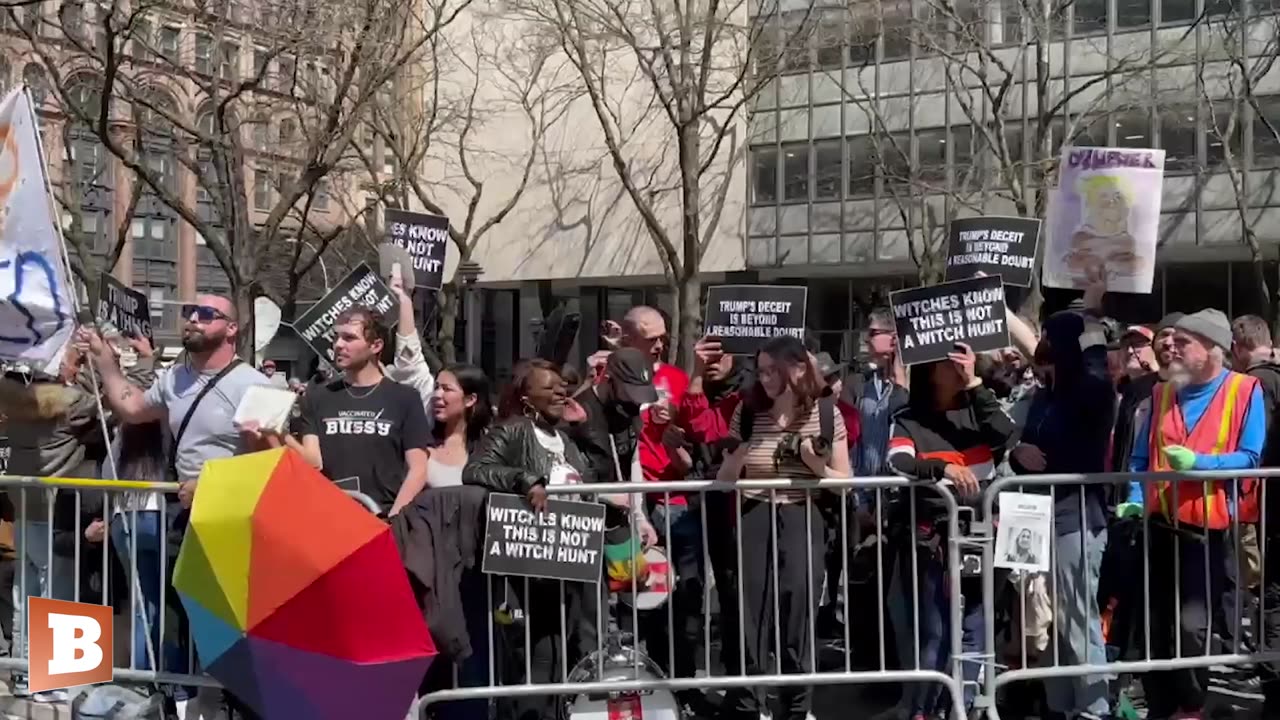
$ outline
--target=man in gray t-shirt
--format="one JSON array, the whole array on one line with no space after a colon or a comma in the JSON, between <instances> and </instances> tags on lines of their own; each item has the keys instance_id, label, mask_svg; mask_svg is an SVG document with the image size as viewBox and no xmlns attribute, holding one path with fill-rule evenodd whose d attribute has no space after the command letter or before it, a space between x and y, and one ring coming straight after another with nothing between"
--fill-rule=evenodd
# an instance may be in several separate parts
<instances>
[{"instance_id":1,"label":"man in gray t-shirt","mask_svg":"<svg viewBox=\"0 0 1280 720\"><path fill-rule=\"evenodd\" d=\"M179 482L197 480L205 461L237 455L248 451L240 432L232 423L237 408L249 386L268 384L268 379L248 364L240 363L217 381L213 389L205 394L187 426L176 452L176 469ZM146 408L163 410L167 416L168 426L175 436L195 400L220 371L200 371L184 363L159 373L157 380L145 393L143 398Z\"/></svg>"},{"instance_id":2,"label":"man in gray t-shirt","mask_svg":"<svg viewBox=\"0 0 1280 720\"><path fill-rule=\"evenodd\" d=\"M164 420L175 438L188 412L204 388L229 366L237 362L236 347L238 328L235 306L228 298L206 295L182 309L184 319L183 340L186 362L161 373L155 383L145 392L125 379L110 349L94 330L81 330L81 337L95 357L102 376L104 393L111 406L124 421L133 424ZM194 493L194 485L206 460L227 457L258 448L247 447L239 429L232 423L237 408L248 387L270 383L265 376L248 364L240 363L227 372L201 400L179 441L176 451L177 478L183 485L178 496L188 508Z\"/></svg>"}]
</instances>

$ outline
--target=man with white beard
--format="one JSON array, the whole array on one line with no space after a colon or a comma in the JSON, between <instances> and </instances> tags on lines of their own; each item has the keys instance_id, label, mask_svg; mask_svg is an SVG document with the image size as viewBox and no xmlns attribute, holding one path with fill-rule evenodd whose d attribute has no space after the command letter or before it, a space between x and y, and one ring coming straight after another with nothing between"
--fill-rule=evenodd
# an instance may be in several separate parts
<instances>
[{"instance_id":1,"label":"man with white beard","mask_svg":"<svg viewBox=\"0 0 1280 720\"><path fill-rule=\"evenodd\" d=\"M1151 409L1136 437L1129 467L1133 472L1238 470L1258 467L1264 446L1267 420L1262 392L1257 379L1225 368L1233 339L1230 321L1218 310L1207 309L1184 317L1175 323L1166 381L1154 386ZM1175 633L1181 634L1180 658L1206 654L1208 626L1214 603L1222 598L1223 574L1229 556L1227 544L1236 509L1236 480L1188 480L1147 482L1143 502L1148 517L1150 554L1150 622L1153 659L1175 657ZM1208 668L1150 674L1143 680L1151 718L1201 718L1208 686Z\"/></svg>"}]
</instances>

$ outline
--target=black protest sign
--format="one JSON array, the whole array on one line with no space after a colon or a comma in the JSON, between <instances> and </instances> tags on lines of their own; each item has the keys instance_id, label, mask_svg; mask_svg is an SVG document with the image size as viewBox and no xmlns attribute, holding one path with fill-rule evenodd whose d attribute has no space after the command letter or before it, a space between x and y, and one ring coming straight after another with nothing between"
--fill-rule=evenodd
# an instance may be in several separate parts
<instances>
[{"instance_id":1,"label":"black protest sign","mask_svg":"<svg viewBox=\"0 0 1280 720\"><path fill-rule=\"evenodd\" d=\"M126 286L107 273L101 273L95 319L101 325L109 323L123 335L153 341L150 310L147 295Z\"/></svg>"},{"instance_id":2,"label":"black protest sign","mask_svg":"<svg viewBox=\"0 0 1280 720\"><path fill-rule=\"evenodd\" d=\"M979 273L1001 277L1006 285L1030 286L1041 226L1040 219L999 216L984 216L952 220L949 227L948 258L945 279L949 282L973 277Z\"/></svg>"},{"instance_id":3,"label":"black protest sign","mask_svg":"<svg viewBox=\"0 0 1280 720\"><path fill-rule=\"evenodd\" d=\"M335 320L342 312L355 307L366 307L382 317L386 324L395 326L398 308L398 298L367 263L361 263L329 292L295 321L293 327L317 354L331 362L333 358L332 348L335 330Z\"/></svg>"},{"instance_id":4,"label":"black protest sign","mask_svg":"<svg viewBox=\"0 0 1280 720\"><path fill-rule=\"evenodd\" d=\"M724 353L747 355L755 353L772 338L789 335L804 340L807 297L807 288L802 286L724 285L710 287L708 291L704 335L720 340Z\"/></svg>"},{"instance_id":5,"label":"black protest sign","mask_svg":"<svg viewBox=\"0 0 1280 720\"><path fill-rule=\"evenodd\" d=\"M599 503L549 499L543 512L535 512L523 497L511 494L491 493L488 498L483 567L485 573L532 577L591 583L599 583L602 572L605 519L605 507Z\"/></svg>"},{"instance_id":6,"label":"black protest sign","mask_svg":"<svg viewBox=\"0 0 1280 720\"><path fill-rule=\"evenodd\" d=\"M415 276L415 287L430 290L438 290L442 287L446 253L449 237L449 221L447 217L387 208L384 215L387 243L405 248L412 259Z\"/></svg>"},{"instance_id":7,"label":"black protest sign","mask_svg":"<svg viewBox=\"0 0 1280 720\"><path fill-rule=\"evenodd\" d=\"M895 318L899 352L904 366L943 359L954 350L957 343L966 343L975 353L1003 348L1009 345L1006 306L1003 283L999 277L989 276L891 292L890 301Z\"/></svg>"}]
</instances>

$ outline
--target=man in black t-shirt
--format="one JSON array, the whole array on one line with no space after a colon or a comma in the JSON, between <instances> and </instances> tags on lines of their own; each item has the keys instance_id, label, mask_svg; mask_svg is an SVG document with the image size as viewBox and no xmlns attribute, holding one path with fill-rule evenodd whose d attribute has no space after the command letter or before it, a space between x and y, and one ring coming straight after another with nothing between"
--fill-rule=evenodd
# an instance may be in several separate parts
<instances>
[{"instance_id":1,"label":"man in black t-shirt","mask_svg":"<svg viewBox=\"0 0 1280 720\"><path fill-rule=\"evenodd\" d=\"M334 364L344 375L338 379L312 388L302 400L301 412L292 429L302 442L290 438L287 442L344 489L358 490L374 499L390 516L411 502L426 485L427 448L430 437L424 406L415 390L384 377L379 361L387 333L378 316L366 308L354 308L341 314L335 322Z\"/></svg>"}]
</instances>

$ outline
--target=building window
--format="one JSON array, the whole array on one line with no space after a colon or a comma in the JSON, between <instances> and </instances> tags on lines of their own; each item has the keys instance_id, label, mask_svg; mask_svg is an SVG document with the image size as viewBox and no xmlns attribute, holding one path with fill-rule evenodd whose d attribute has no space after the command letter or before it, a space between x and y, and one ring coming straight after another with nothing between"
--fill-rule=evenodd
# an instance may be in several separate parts
<instances>
[{"instance_id":1,"label":"building window","mask_svg":"<svg viewBox=\"0 0 1280 720\"><path fill-rule=\"evenodd\" d=\"M47 99L48 89L45 72L38 64L33 62L28 64L24 67L23 74L23 80L28 86L33 100L37 107L42 106Z\"/></svg>"},{"instance_id":2,"label":"building window","mask_svg":"<svg viewBox=\"0 0 1280 720\"><path fill-rule=\"evenodd\" d=\"M282 56L277 59L277 65L279 72L278 83L278 87L281 92L289 92L293 86L296 67L295 61L291 58Z\"/></svg>"},{"instance_id":3,"label":"building window","mask_svg":"<svg viewBox=\"0 0 1280 720\"><path fill-rule=\"evenodd\" d=\"M910 158L910 136L906 133L896 133L889 135L880 135L872 139L877 145L877 168L887 187L910 188L912 176Z\"/></svg>"},{"instance_id":4,"label":"building window","mask_svg":"<svg viewBox=\"0 0 1280 720\"><path fill-rule=\"evenodd\" d=\"M229 42L222 42L219 55L219 74L222 79L229 80L233 80L237 78L239 74L238 62L239 54L239 48L235 43Z\"/></svg>"},{"instance_id":5,"label":"building window","mask_svg":"<svg viewBox=\"0 0 1280 720\"><path fill-rule=\"evenodd\" d=\"M818 200L835 200L841 197L844 173L843 172L841 141L816 142L813 149L815 168L815 180L814 197Z\"/></svg>"},{"instance_id":6,"label":"building window","mask_svg":"<svg viewBox=\"0 0 1280 720\"><path fill-rule=\"evenodd\" d=\"M261 150L265 150L270 146L268 119L264 117L256 117L251 130L253 144L256 149Z\"/></svg>"},{"instance_id":7,"label":"building window","mask_svg":"<svg viewBox=\"0 0 1280 720\"><path fill-rule=\"evenodd\" d=\"M179 61L181 32L179 28L168 26L164 26L159 29L157 40L157 53L162 57L171 63L177 64Z\"/></svg>"},{"instance_id":8,"label":"building window","mask_svg":"<svg viewBox=\"0 0 1280 720\"><path fill-rule=\"evenodd\" d=\"M1118 28L1135 28L1149 25L1151 21L1151 0L1116 0L1116 24Z\"/></svg>"},{"instance_id":9,"label":"building window","mask_svg":"<svg viewBox=\"0 0 1280 720\"><path fill-rule=\"evenodd\" d=\"M943 128L918 131L916 136L918 145L918 170L920 180L931 185L942 186L946 184L947 178L947 130Z\"/></svg>"},{"instance_id":10,"label":"building window","mask_svg":"<svg viewBox=\"0 0 1280 720\"><path fill-rule=\"evenodd\" d=\"M164 313L164 303L166 299L166 292L164 288L154 287L148 288L149 310L150 314L153 321L161 319Z\"/></svg>"},{"instance_id":11,"label":"building window","mask_svg":"<svg viewBox=\"0 0 1280 720\"><path fill-rule=\"evenodd\" d=\"M153 30L150 21L144 18L140 18L135 21L133 25L131 45L131 51L135 58L142 59L148 55L148 49L153 41L152 36Z\"/></svg>"},{"instance_id":12,"label":"building window","mask_svg":"<svg viewBox=\"0 0 1280 720\"><path fill-rule=\"evenodd\" d=\"M268 171L261 169L256 169L254 175L254 182L253 186L254 194L254 207L259 210L269 210L271 205L271 183Z\"/></svg>"},{"instance_id":13,"label":"building window","mask_svg":"<svg viewBox=\"0 0 1280 720\"><path fill-rule=\"evenodd\" d=\"M903 59L909 57L911 51L913 29L916 23L912 15L912 4L910 0L893 0L880 4L883 15L881 37L883 45L883 60Z\"/></svg>"},{"instance_id":14,"label":"building window","mask_svg":"<svg viewBox=\"0 0 1280 720\"><path fill-rule=\"evenodd\" d=\"M317 182L314 188L312 207L318 211L325 212L329 210L330 201L329 184L327 180L322 179Z\"/></svg>"},{"instance_id":15,"label":"building window","mask_svg":"<svg viewBox=\"0 0 1280 720\"><path fill-rule=\"evenodd\" d=\"M1184 106L1165 109L1160 116L1160 144L1166 151L1166 172L1177 173L1194 172L1198 166L1196 147L1197 126L1195 106Z\"/></svg>"},{"instance_id":16,"label":"building window","mask_svg":"<svg viewBox=\"0 0 1280 720\"><path fill-rule=\"evenodd\" d=\"M70 142L71 161L75 170L75 174L81 185L81 192L91 187L106 187L110 185L104 174L105 167L102 146L90 132L74 132Z\"/></svg>"},{"instance_id":17,"label":"building window","mask_svg":"<svg viewBox=\"0 0 1280 720\"><path fill-rule=\"evenodd\" d=\"M1196 18L1196 0L1161 0L1161 20L1163 24L1173 24L1190 22Z\"/></svg>"},{"instance_id":18,"label":"building window","mask_svg":"<svg viewBox=\"0 0 1280 720\"><path fill-rule=\"evenodd\" d=\"M254 64L253 69L256 77L265 77L266 70L270 61L270 55L267 49L259 47L255 47L254 52Z\"/></svg>"},{"instance_id":19,"label":"building window","mask_svg":"<svg viewBox=\"0 0 1280 720\"><path fill-rule=\"evenodd\" d=\"M287 144L291 144L297 140L297 122L293 119L286 118L280 121L279 136L279 141L282 145Z\"/></svg>"},{"instance_id":20,"label":"building window","mask_svg":"<svg viewBox=\"0 0 1280 720\"><path fill-rule=\"evenodd\" d=\"M1116 135L1116 143L1118 147L1145 148L1152 147L1149 115L1143 111L1132 111L1114 117L1114 124Z\"/></svg>"},{"instance_id":21,"label":"building window","mask_svg":"<svg viewBox=\"0 0 1280 720\"><path fill-rule=\"evenodd\" d=\"M842 16L833 16L827 15L817 24L815 36L816 56L817 67L824 69L839 69L843 66L844 46L844 20Z\"/></svg>"},{"instance_id":22,"label":"building window","mask_svg":"<svg viewBox=\"0 0 1280 720\"><path fill-rule=\"evenodd\" d=\"M875 150L873 140L869 135L862 135L848 138L848 150L849 170L848 193L850 197L868 197L874 195L876 171Z\"/></svg>"},{"instance_id":23,"label":"building window","mask_svg":"<svg viewBox=\"0 0 1280 720\"><path fill-rule=\"evenodd\" d=\"M771 24L759 32L752 51L753 66L755 77L759 80L773 77L778 73L779 30L773 26L771 20L765 20Z\"/></svg>"},{"instance_id":24,"label":"building window","mask_svg":"<svg viewBox=\"0 0 1280 720\"><path fill-rule=\"evenodd\" d=\"M778 162L777 151L770 147L752 149L752 186L753 190L752 203L757 204L772 204L778 201Z\"/></svg>"},{"instance_id":25,"label":"building window","mask_svg":"<svg viewBox=\"0 0 1280 720\"><path fill-rule=\"evenodd\" d=\"M64 2L61 6L60 19L62 30L69 39L79 42L84 42L85 30L88 25L85 15L83 4L79 2Z\"/></svg>"},{"instance_id":26,"label":"building window","mask_svg":"<svg viewBox=\"0 0 1280 720\"><path fill-rule=\"evenodd\" d=\"M1107 0L1074 0L1074 32L1076 36L1104 33L1107 27Z\"/></svg>"},{"instance_id":27,"label":"building window","mask_svg":"<svg viewBox=\"0 0 1280 720\"><path fill-rule=\"evenodd\" d=\"M1258 167L1280 167L1280 95L1257 97L1257 110L1253 122L1253 166Z\"/></svg>"},{"instance_id":28,"label":"building window","mask_svg":"<svg viewBox=\"0 0 1280 720\"><path fill-rule=\"evenodd\" d=\"M809 147L805 145L792 145L782 147L783 202L809 201L809 185L810 181L809 162Z\"/></svg>"},{"instance_id":29,"label":"building window","mask_svg":"<svg viewBox=\"0 0 1280 720\"><path fill-rule=\"evenodd\" d=\"M196 35L194 47L195 55L195 68L197 72L205 74L213 74L213 41L208 35L201 33Z\"/></svg>"},{"instance_id":30,"label":"building window","mask_svg":"<svg viewBox=\"0 0 1280 720\"><path fill-rule=\"evenodd\" d=\"M0 91L8 89L10 82L11 67L9 61L6 57L0 56ZM5 12L0 12L0 17L7 17L7 11Z\"/></svg>"},{"instance_id":31,"label":"building window","mask_svg":"<svg viewBox=\"0 0 1280 720\"><path fill-rule=\"evenodd\" d=\"M1226 162L1226 153L1223 146L1223 141L1232 120L1232 112L1236 111L1235 126L1231 128L1230 141L1230 149L1234 164L1238 168L1241 162L1240 153L1240 126L1242 122L1241 115L1230 103L1224 101L1216 104L1213 114L1207 121L1205 137L1207 168L1222 165Z\"/></svg>"}]
</instances>

